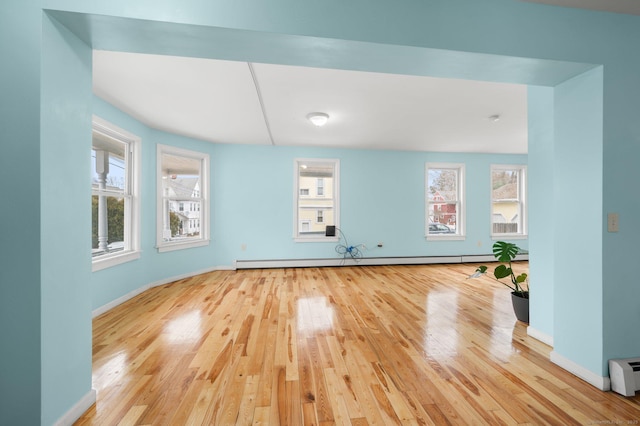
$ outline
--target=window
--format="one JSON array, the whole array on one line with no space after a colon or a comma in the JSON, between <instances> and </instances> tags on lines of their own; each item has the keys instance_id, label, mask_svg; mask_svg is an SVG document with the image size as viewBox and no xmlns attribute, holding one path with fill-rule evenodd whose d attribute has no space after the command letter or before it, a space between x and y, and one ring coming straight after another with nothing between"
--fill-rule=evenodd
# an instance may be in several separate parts
<instances>
[{"instance_id":1,"label":"window","mask_svg":"<svg viewBox=\"0 0 640 426\"><path fill-rule=\"evenodd\" d=\"M427 163L426 168L426 238L431 239L459 239L464 238L464 171L464 164L445 164Z\"/></svg>"},{"instance_id":2,"label":"window","mask_svg":"<svg viewBox=\"0 0 640 426\"><path fill-rule=\"evenodd\" d=\"M294 164L294 180L295 184L294 193L294 238L298 241L336 241L335 237L325 237L326 226L331 225L339 226L339 160L333 159L295 159ZM310 194L308 188L316 188L316 194Z\"/></svg>"},{"instance_id":3,"label":"window","mask_svg":"<svg viewBox=\"0 0 640 426\"><path fill-rule=\"evenodd\" d=\"M317 195L320 196L324 196L324 178L318 178L317 181Z\"/></svg>"},{"instance_id":4,"label":"window","mask_svg":"<svg viewBox=\"0 0 640 426\"><path fill-rule=\"evenodd\" d=\"M526 236L527 232L526 215L526 166L520 165L492 165L491 170L491 209L492 227L491 232L492 236L501 238L510 237Z\"/></svg>"},{"instance_id":5,"label":"window","mask_svg":"<svg viewBox=\"0 0 640 426\"><path fill-rule=\"evenodd\" d=\"M158 202L157 247L160 252L207 245L209 243L208 192L209 158L207 154L167 146L158 145Z\"/></svg>"},{"instance_id":6,"label":"window","mask_svg":"<svg viewBox=\"0 0 640 426\"><path fill-rule=\"evenodd\" d=\"M92 252L92 270L96 271L125 262L139 258L140 254L139 243L139 207L138 184L140 139L133 135L95 116L92 125L92 139L91 160L92 176L91 180L92 194L91 204L92 210L91 248Z\"/></svg>"}]
</instances>

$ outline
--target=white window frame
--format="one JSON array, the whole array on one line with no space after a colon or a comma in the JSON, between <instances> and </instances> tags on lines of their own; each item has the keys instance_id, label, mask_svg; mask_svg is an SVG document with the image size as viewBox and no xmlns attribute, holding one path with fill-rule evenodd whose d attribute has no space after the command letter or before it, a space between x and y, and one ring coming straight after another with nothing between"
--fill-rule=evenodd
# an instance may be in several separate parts
<instances>
[{"instance_id":1,"label":"white window frame","mask_svg":"<svg viewBox=\"0 0 640 426\"><path fill-rule=\"evenodd\" d=\"M92 258L92 271L94 272L139 259L141 254L140 243L140 181L141 159L141 138L95 115L92 118L92 135L97 132L128 145L128 157L125 161L127 186L125 195L130 201L125 204L124 221L125 246L124 250ZM92 189L92 196L102 193Z\"/></svg>"},{"instance_id":2,"label":"white window frame","mask_svg":"<svg viewBox=\"0 0 640 426\"><path fill-rule=\"evenodd\" d=\"M209 191L210 161L208 154L201 152L184 149L173 146L157 144L157 169L156 173L157 177L157 193L156 197L157 201L156 247L159 253L204 246L209 245L210 241ZM201 207L200 214L200 238L178 241L164 241L163 235L164 227L163 221L165 197L164 198L162 179L163 181L162 158L163 153L197 160L201 162L199 199Z\"/></svg>"},{"instance_id":3,"label":"white window frame","mask_svg":"<svg viewBox=\"0 0 640 426\"><path fill-rule=\"evenodd\" d=\"M466 239L466 206L465 175L465 163L428 163L425 164L424 190L425 202L425 238L429 241L441 241L462 240ZM429 189L429 170L434 169L446 169L455 170L457 174L457 180L456 233L452 234L429 234L429 210L430 203L428 195Z\"/></svg>"},{"instance_id":4,"label":"white window frame","mask_svg":"<svg viewBox=\"0 0 640 426\"><path fill-rule=\"evenodd\" d=\"M293 195L293 206L294 210L293 215L293 237L295 242L335 242L339 241L339 236L329 237L316 235L304 236L299 233L299 230L302 225L301 219L299 219L299 202L301 198L308 198L308 196L301 196L300 192L299 169L302 164L319 164L326 165L331 164L334 170L332 191L333 195L334 225L339 229L340 221L340 159L310 158L296 158L294 160ZM322 197L326 198L326 191ZM326 181L323 187L326 189Z\"/></svg>"},{"instance_id":5,"label":"white window frame","mask_svg":"<svg viewBox=\"0 0 640 426\"><path fill-rule=\"evenodd\" d=\"M520 164L492 164L490 168L490 190L489 194L490 202L490 211L489 215L490 221L490 233L492 240L515 239L524 239L528 238L528 226L527 203L527 166ZM522 224L522 232L510 233L495 233L493 229L493 172L502 170L518 170L518 189L517 193L519 206L518 213L520 216Z\"/></svg>"}]
</instances>

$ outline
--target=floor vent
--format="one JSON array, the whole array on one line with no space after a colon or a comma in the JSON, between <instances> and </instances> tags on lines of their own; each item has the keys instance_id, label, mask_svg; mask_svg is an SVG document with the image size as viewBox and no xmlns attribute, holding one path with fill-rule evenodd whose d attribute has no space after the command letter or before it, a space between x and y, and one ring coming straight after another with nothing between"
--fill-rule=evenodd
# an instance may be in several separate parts
<instances>
[{"instance_id":1,"label":"floor vent","mask_svg":"<svg viewBox=\"0 0 640 426\"><path fill-rule=\"evenodd\" d=\"M640 358L631 358L627 359L617 359L609 360L609 368L612 390L625 396L634 396L636 391L640 389Z\"/></svg>"}]
</instances>

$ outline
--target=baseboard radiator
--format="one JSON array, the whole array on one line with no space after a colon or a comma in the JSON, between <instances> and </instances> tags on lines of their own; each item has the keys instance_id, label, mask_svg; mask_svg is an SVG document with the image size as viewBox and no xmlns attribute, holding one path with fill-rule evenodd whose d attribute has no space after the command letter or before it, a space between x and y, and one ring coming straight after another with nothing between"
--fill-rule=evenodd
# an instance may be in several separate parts
<instances>
[{"instance_id":1,"label":"baseboard radiator","mask_svg":"<svg viewBox=\"0 0 640 426\"><path fill-rule=\"evenodd\" d=\"M248 260L235 260L234 265L235 269L266 269L270 268L323 267L352 266L406 265L437 264L492 262L496 260L493 255L461 255L457 256L427 256L405 257L366 257L354 259L348 258L288 259ZM517 255L516 260L528 260L528 254Z\"/></svg>"}]
</instances>

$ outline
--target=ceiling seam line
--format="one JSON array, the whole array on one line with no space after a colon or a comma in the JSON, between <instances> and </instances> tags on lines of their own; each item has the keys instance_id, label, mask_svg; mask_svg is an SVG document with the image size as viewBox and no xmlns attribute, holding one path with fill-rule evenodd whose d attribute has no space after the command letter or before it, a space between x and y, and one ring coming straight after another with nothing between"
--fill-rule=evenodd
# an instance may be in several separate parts
<instances>
[{"instance_id":1,"label":"ceiling seam line","mask_svg":"<svg viewBox=\"0 0 640 426\"><path fill-rule=\"evenodd\" d=\"M263 117L269 138L272 146L275 146L275 142L272 134L271 129L269 122L267 118L266 111L262 95L255 71L251 62L247 62L249 69L254 85L259 102L261 109Z\"/></svg>"}]
</instances>

